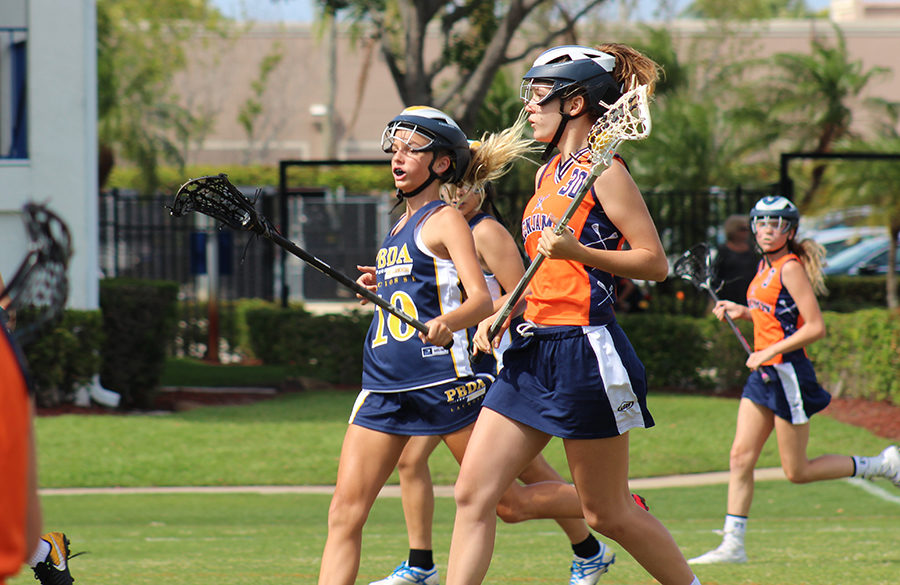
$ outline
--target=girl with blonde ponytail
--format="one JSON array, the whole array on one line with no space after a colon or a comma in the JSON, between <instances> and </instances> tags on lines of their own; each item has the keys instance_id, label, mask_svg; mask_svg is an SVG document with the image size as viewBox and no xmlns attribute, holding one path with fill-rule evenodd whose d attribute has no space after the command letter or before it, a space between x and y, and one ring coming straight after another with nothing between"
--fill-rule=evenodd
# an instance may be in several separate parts
<instances>
[{"instance_id":1,"label":"girl with blonde ponytail","mask_svg":"<svg viewBox=\"0 0 900 585\"><path fill-rule=\"evenodd\" d=\"M744 539L754 488L754 469L762 449L772 431L776 432L783 470L790 482L803 483L849 477L886 477L900 488L900 450L892 445L874 457L825 454L809 460L807 453L811 417L829 404L831 396L817 381L813 366L804 348L825 336L825 325L816 297L826 292L822 274L823 249L810 239L799 242L795 238L799 221L799 212L792 202L782 196L767 196L759 200L750 212L751 229L763 258L747 292L747 306L729 301L719 301L712 311L721 321L726 318L752 320L754 327L754 351L747 358L746 365L751 371L744 387L738 410L736 431L730 453L730 470L727 506L722 542L717 548L690 560L690 564L742 563L747 561Z\"/></svg>"}]
</instances>

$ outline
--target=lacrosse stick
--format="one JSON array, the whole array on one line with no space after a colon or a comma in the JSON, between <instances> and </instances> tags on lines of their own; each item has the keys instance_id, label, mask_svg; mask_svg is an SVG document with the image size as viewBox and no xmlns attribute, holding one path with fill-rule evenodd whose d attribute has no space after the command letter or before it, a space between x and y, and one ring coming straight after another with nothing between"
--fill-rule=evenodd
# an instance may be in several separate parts
<instances>
[{"instance_id":1,"label":"lacrosse stick","mask_svg":"<svg viewBox=\"0 0 900 585\"><path fill-rule=\"evenodd\" d=\"M719 299L712 285L714 276L710 251L707 243L701 243L693 246L685 252L674 264L673 268L675 275L689 281L699 290L707 292L714 302L718 303ZM748 355L752 354L753 350L726 310L724 315L730 327ZM764 382L768 383L770 379L767 373L760 369L761 375Z\"/></svg>"},{"instance_id":2,"label":"lacrosse stick","mask_svg":"<svg viewBox=\"0 0 900 585\"><path fill-rule=\"evenodd\" d=\"M176 192L174 204L169 208L171 215L179 217L193 211L209 216L235 230L253 232L268 239L369 301L421 332L427 334L428 330L427 326L361 285L346 275L301 248L280 234L270 221L256 210L253 202L243 195L227 178L225 173L213 176L206 176L189 180Z\"/></svg>"},{"instance_id":3,"label":"lacrosse stick","mask_svg":"<svg viewBox=\"0 0 900 585\"><path fill-rule=\"evenodd\" d=\"M648 90L647 85L642 85L624 94L611 106L604 105L608 111L592 125L587 139L591 157L590 175L575 196L553 229L555 235L560 235L592 187L597 177L610 165L619 146L624 141L634 141L646 138L651 130L651 120L649 111ZM493 340L519 301L526 287L546 257L539 253L534 259L519 282L511 293L487 332L489 343ZM478 361L480 353L473 356L473 360Z\"/></svg>"},{"instance_id":4,"label":"lacrosse stick","mask_svg":"<svg viewBox=\"0 0 900 585\"><path fill-rule=\"evenodd\" d=\"M44 205L29 203L23 207L25 229L30 241L29 250L14 275L0 294L0 298L8 297L10 301L7 310L27 315L25 319L19 319L13 335L21 345L26 345L45 327L53 323L61 314L68 296L67 266L72 253L71 238L66 224Z\"/></svg>"}]
</instances>

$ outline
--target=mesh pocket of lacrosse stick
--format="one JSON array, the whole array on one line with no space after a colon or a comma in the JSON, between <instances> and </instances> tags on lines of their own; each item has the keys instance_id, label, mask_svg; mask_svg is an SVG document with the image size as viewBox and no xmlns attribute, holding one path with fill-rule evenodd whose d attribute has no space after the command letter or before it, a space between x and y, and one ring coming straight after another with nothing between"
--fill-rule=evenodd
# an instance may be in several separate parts
<instances>
[{"instance_id":1,"label":"mesh pocket of lacrosse stick","mask_svg":"<svg viewBox=\"0 0 900 585\"><path fill-rule=\"evenodd\" d=\"M169 209L172 216L179 217L195 211L213 218L236 230L254 231L262 225L259 214L255 208L255 200L250 200L228 180L226 174L218 174L191 179L181 186L176 194L173 204ZM257 189L257 198L261 192Z\"/></svg>"},{"instance_id":2,"label":"mesh pocket of lacrosse stick","mask_svg":"<svg viewBox=\"0 0 900 585\"><path fill-rule=\"evenodd\" d=\"M689 281L699 290L708 290L714 293L710 288L711 273L710 272L710 255L708 245L704 243L700 243L693 246L688 250L674 263L673 270L675 275L685 280Z\"/></svg>"},{"instance_id":3,"label":"mesh pocket of lacrosse stick","mask_svg":"<svg viewBox=\"0 0 900 585\"><path fill-rule=\"evenodd\" d=\"M588 145L591 153L592 173L597 175L610 165L619 145L624 141L642 140L651 134L652 125L649 108L648 86L641 85L624 94L611 106L603 104L607 111L592 127L588 136Z\"/></svg>"},{"instance_id":4,"label":"mesh pocket of lacrosse stick","mask_svg":"<svg viewBox=\"0 0 900 585\"><path fill-rule=\"evenodd\" d=\"M674 273L681 278L690 281L699 290L705 290L716 303L719 299L712 287L712 281L714 277L712 265L712 259L708 245L704 243L700 243L693 246L682 255L675 263L673 267ZM732 319L726 311L725 318L732 331L748 355L754 352ZM760 369L761 377L765 383L769 383L771 379L765 371Z\"/></svg>"},{"instance_id":5,"label":"mesh pocket of lacrosse stick","mask_svg":"<svg viewBox=\"0 0 900 585\"><path fill-rule=\"evenodd\" d=\"M10 297L8 311L17 313L17 326L12 334L22 345L26 344L61 315L68 296L67 266L72 253L71 239L67 226L59 217L42 205L31 203L25 205L23 219L30 242L29 250L0 297Z\"/></svg>"}]
</instances>

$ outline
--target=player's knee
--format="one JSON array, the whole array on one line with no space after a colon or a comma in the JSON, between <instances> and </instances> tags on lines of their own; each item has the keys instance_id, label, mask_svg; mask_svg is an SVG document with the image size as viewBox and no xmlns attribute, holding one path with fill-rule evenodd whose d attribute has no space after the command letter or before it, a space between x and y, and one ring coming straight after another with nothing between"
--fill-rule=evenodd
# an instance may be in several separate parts
<instances>
[{"instance_id":1,"label":"player's knee","mask_svg":"<svg viewBox=\"0 0 900 585\"><path fill-rule=\"evenodd\" d=\"M497 515L503 522L512 524L521 522L530 519L524 512L524 509L516 499L505 494L501 499L496 508Z\"/></svg>"},{"instance_id":2,"label":"player's knee","mask_svg":"<svg viewBox=\"0 0 900 585\"><path fill-rule=\"evenodd\" d=\"M367 517L368 511L364 505L346 498L334 497L329 508L328 521L329 532L361 532Z\"/></svg>"},{"instance_id":3,"label":"player's knee","mask_svg":"<svg viewBox=\"0 0 900 585\"><path fill-rule=\"evenodd\" d=\"M798 484L803 484L811 482L813 480L808 473L808 467L800 467L784 466L783 469L785 476L791 483Z\"/></svg>"},{"instance_id":4,"label":"player's knee","mask_svg":"<svg viewBox=\"0 0 900 585\"><path fill-rule=\"evenodd\" d=\"M607 538L618 541L625 532L625 516L607 508L593 510L585 508L584 513L585 520L590 528Z\"/></svg>"},{"instance_id":5,"label":"player's knee","mask_svg":"<svg viewBox=\"0 0 900 585\"><path fill-rule=\"evenodd\" d=\"M751 451L737 446L733 446L730 453L729 461L730 469L736 471L745 471L752 468L755 462L755 456Z\"/></svg>"}]
</instances>

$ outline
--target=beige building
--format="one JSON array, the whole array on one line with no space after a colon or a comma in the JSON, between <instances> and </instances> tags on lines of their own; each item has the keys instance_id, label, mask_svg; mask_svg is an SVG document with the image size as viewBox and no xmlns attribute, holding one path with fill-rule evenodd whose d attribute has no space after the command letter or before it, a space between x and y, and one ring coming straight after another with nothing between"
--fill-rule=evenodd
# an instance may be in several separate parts
<instances>
[{"instance_id":1,"label":"beige building","mask_svg":"<svg viewBox=\"0 0 900 585\"><path fill-rule=\"evenodd\" d=\"M346 30L338 33L334 64L329 63L326 41L307 24L260 23L228 40L204 39L192 53L189 70L177 78L174 86L195 114L207 114L214 122L208 135L187 152L188 163L206 164L275 163L282 159L324 159L329 149L329 71L334 71L333 153L337 159L382 158L379 142L382 127L404 107L377 47L354 44ZM864 68L878 66L895 69L900 53L900 3L865 3L858 0L833 0L829 19L779 20L738 26L724 31L721 24L687 19L658 24L670 27L683 60L705 59L713 55L725 58L765 56L780 52L808 52L812 37L833 38L835 24L844 33L851 56L862 61ZM281 55L281 60L265 83L261 98L262 110L250 132L237 121L240 107L256 97L250 85L259 78L261 62L269 55ZM900 95L900 72L877 78L868 89L869 95L895 99ZM628 31L609 27L594 39L582 30L579 41L587 44L601 38L627 39ZM854 120L861 130L866 124L864 114ZM524 71L528 63L522 63L517 69Z\"/></svg>"}]
</instances>

